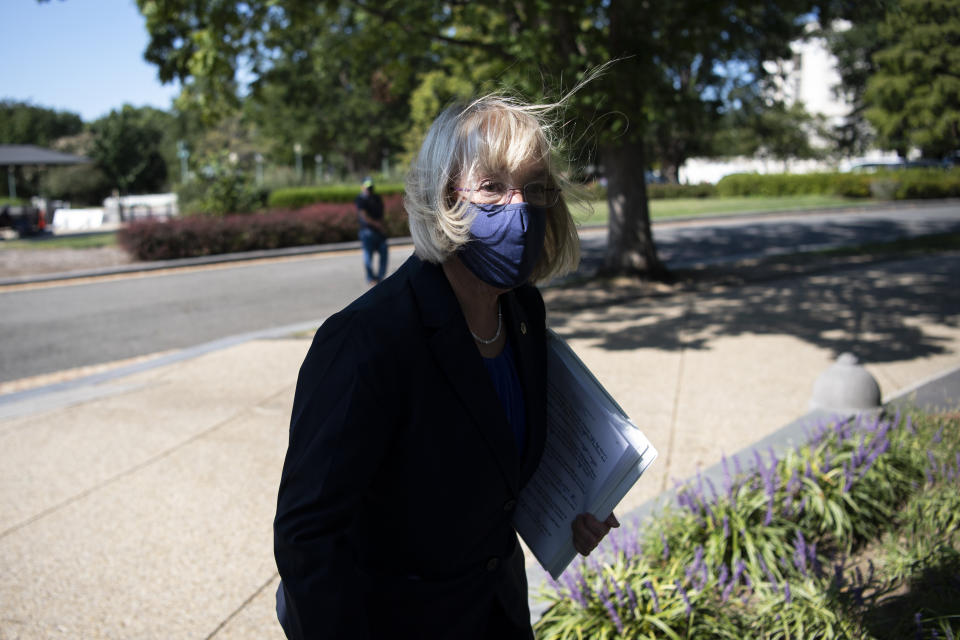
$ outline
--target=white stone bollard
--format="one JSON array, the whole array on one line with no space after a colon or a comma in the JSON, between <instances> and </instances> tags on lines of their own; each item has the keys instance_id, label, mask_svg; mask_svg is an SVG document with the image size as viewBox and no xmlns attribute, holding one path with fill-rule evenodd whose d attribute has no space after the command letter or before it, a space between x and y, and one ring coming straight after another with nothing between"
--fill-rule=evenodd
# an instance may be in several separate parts
<instances>
[{"instance_id":1,"label":"white stone bollard","mask_svg":"<svg viewBox=\"0 0 960 640\"><path fill-rule=\"evenodd\" d=\"M880 411L881 406L881 392L878 384L872 375L859 365L857 357L850 353L843 353L838 357L837 361L825 370L815 381L810 405L811 409L818 409L836 413L851 414Z\"/></svg>"}]
</instances>

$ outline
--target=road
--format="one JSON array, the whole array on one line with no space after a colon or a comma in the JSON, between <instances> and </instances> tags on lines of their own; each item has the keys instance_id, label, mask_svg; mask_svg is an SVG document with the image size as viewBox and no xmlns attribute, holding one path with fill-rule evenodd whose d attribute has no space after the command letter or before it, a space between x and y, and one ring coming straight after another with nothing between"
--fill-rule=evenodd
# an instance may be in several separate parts
<instances>
[{"instance_id":1,"label":"road","mask_svg":"<svg viewBox=\"0 0 960 640\"><path fill-rule=\"evenodd\" d=\"M13 380L199 345L229 336L304 323L317 323L365 291L358 252L348 252L150 273L41 286L0 289L0 383ZM654 224L654 236L662 259L672 268L821 247L882 241L930 233L960 232L960 203L943 203L863 212L830 212L755 218ZM606 235L602 230L583 233L584 270L594 269L601 260ZM391 268L397 267L413 250L409 248L392 248L390 255Z\"/></svg>"}]
</instances>

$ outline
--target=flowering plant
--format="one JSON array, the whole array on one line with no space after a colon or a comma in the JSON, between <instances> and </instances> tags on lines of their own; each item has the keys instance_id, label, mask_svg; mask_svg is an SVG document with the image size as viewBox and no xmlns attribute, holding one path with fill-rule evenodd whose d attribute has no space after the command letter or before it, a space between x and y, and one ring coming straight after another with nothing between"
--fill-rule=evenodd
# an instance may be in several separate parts
<instances>
[{"instance_id":1,"label":"flowering plant","mask_svg":"<svg viewBox=\"0 0 960 640\"><path fill-rule=\"evenodd\" d=\"M747 471L741 459L724 460L720 486L701 476L677 488L676 501L649 523L631 523L611 534L594 556L575 564L543 594L551 604L536 625L537 638L851 638L956 637L960 624L960 416L898 415L823 423L814 429L807 443L778 457L774 451L754 452Z\"/></svg>"}]
</instances>

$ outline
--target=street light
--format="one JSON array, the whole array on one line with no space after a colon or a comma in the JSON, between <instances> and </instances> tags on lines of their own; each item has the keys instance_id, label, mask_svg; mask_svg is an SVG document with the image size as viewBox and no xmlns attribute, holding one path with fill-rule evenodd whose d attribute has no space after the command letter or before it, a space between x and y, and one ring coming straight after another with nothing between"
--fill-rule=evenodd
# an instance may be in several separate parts
<instances>
[{"instance_id":1,"label":"street light","mask_svg":"<svg viewBox=\"0 0 960 640\"><path fill-rule=\"evenodd\" d=\"M256 182L258 186L262 186L263 180L263 157L261 153L257 152L254 157L256 165Z\"/></svg>"},{"instance_id":2,"label":"street light","mask_svg":"<svg viewBox=\"0 0 960 640\"><path fill-rule=\"evenodd\" d=\"M302 182L303 175L302 156L302 146L299 142L294 144L294 148L296 165L296 173L298 182Z\"/></svg>"},{"instance_id":3,"label":"street light","mask_svg":"<svg viewBox=\"0 0 960 640\"><path fill-rule=\"evenodd\" d=\"M190 153L184 140L179 140L177 143L177 155L180 159L181 177L181 182L184 183L188 181L189 175L187 163Z\"/></svg>"},{"instance_id":4,"label":"street light","mask_svg":"<svg viewBox=\"0 0 960 640\"><path fill-rule=\"evenodd\" d=\"M323 158L322 154L317 154L314 156L315 164L315 182L318 183L321 181L323 173L322 170L322 166Z\"/></svg>"}]
</instances>

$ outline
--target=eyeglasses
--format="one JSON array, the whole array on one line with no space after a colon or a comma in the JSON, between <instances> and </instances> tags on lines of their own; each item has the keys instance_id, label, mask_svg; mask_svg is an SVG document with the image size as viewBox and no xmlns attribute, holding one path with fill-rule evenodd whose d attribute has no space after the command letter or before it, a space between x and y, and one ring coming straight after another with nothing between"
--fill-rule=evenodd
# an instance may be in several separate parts
<instances>
[{"instance_id":1,"label":"eyeglasses","mask_svg":"<svg viewBox=\"0 0 960 640\"><path fill-rule=\"evenodd\" d=\"M551 207L557 204L561 193L561 189L549 186L542 182L533 182L520 187L512 187L498 181L484 181L475 188L455 188L456 191L471 193L472 201L478 204L498 204L509 200L513 192L522 192L524 201L535 206Z\"/></svg>"}]
</instances>

